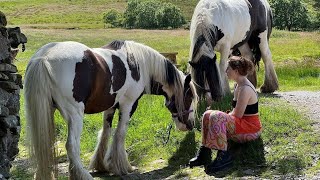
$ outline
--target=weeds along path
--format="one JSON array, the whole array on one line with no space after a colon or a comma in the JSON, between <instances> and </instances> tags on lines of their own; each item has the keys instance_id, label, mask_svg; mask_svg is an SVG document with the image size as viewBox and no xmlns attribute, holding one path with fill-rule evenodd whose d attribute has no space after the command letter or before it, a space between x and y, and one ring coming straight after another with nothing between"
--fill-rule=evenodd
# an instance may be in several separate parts
<instances>
[{"instance_id":1,"label":"weeds along path","mask_svg":"<svg viewBox=\"0 0 320 180\"><path fill-rule=\"evenodd\" d=\"M312 125L315 130L315 131L320 133L320 91L316 92L306 91L293 91L289 92L276 92L275 95L277 95L281 98L285 99L287 102L295 107L300 111L306 115L313 121ZM311 179L320 179L320 172L319 172Z\"/></svg>"},{"instance_id":2,"label":"weeds along path","mask_svg":"<svg viewBox=\"0 0 320 180\"><path fill-rule=\"evenodd\" d=\"M313 120L313 124L312 125L316 131L320 133L320 91L316 92L306 91L293 91L289 92L275 92L275 96L276 95L285 100L290 104L306 115L312 120Z\"/></svg>"}]
</instances>

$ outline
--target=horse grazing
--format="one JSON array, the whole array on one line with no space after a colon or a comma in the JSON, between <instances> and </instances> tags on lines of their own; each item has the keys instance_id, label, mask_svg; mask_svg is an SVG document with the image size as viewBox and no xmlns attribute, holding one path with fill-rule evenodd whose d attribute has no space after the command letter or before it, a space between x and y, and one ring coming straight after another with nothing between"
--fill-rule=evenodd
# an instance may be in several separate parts
<instances>
[{"instance_id":1,"label":"horse grazing","mask_svg":"<svg viewBox=\"0 0 320 180\"><path fill-rule=\"evenodd\" d=\"M199 95L202 96L208 91L207 88L209 85L212 99L217 100L226 94L231 92L225 72L227 64L226 62L232 51L239 51L244 58L257 62L262 58L264 63L265 71L264 83L261 88L261 92L270 93L278 89L278 81L271 58L271 54L268 43L272 28L272 15L270 7L266 0L200 0L196 7L191 21L190 32L191 43L189 64L191 65L191 73ZM251 76L248 76L249 79L256 87L257 83L255 71ZM220 62L218 67L217 59L215 51L220 52Z\"/></svg>"},{"instance_id":2,"label":"horse grazing","mask_svg":"<svg viewBox=\"0 0 320 180\"><path fill-rule=\"evenodd\" d=\"M25 76L25 96L27 127L27 133L31 142L30 152L36 163L37 170L36 179L49 179L54 178L55 162L55 143L54 110L58 109L68 125L68 135L66 145L67 154L69 159L69 167L70 179L93 179L89 172L83 168L80 158L80 137L83 126L83 119L84 113L93 113L104 112L103 120L104 124L99 136L99 140L90 163L90 169L98 171L105 171L119 175L127 174L132 171L125 149L125 138L130 118L136 109L140 98L145 93L165 96L165 104L171 113L177 128L181 130L191 130L194 126L194 114L193 109L197 102L196 90L189 75L185 75L175 67L172 63L159 53L150 47L131 41L114 41L108 45L98 48L90 48L80 43L74 42L64 42L50 43L40 48L33 56L28 64ZM109 148L108 143L111 133L112 120L116 109L119 109L119 121L111 144Z\"/></svg>"}]
</instances>

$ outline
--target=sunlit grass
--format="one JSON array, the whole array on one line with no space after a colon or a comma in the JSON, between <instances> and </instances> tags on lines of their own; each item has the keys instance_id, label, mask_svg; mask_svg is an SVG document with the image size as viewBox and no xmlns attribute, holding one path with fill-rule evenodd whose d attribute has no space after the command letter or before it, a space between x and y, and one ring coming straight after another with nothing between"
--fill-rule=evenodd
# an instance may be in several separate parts
<instances>
[{"instance_id":1,"label":"sunlit grass","mask_svg":"<svg viewBox=\"0 0 320 180\"><path fill-rule=\"evenodd\" d=\"M126 140L126 148L132 165L137 166L141 172L156 171L161 179L169 176L195 178L205 176L202 168L189 169L183 167L195 153L201 141L201 133L197 130L190 132L181 132L176 130L170 116L163 103L163 97L145 95L140 101L138 108L130 122ZM320 153L319 141L320 137L312 129L310 120L282 101L272 96L266 96L260 95L260 111L264 130L262 137L264 145L266 164L256 172L257 176L269 178L273 175L291 174L298 175L305 173L311 174L320 169L319 159ZM178 52L178 64L187 64L190 43L188 30L143 30L103 29L101 23L91 27L99 27L99 29L81 29L89 25L78 20L74 20L66 24L54 19L52 24L31 24L36 20L40 21L41 18L30 16L30 22L18 16L13 18L12 24L21 24L22 31L28 38L25 52L20 52L15 63L20 73L24 75L27 63L36 50L48 42L61 41L77 41L92 47L100 47L116 39L132 40L146 44L161 52ZM320 83L320 47L319 32L290 32L274 30L270 40L270 45L280 85L280 91L303 90L319 91ZM81 139L81 156L86 167L97 141L96 137L103 123L101 114L86 115L84 119L84 127ZM57 134L61 156L66 154L64 146L66 138L67 128L65 120L64 121L58 112L54 115L57 126ZM22 129L21 134L19 159L27 159L25 144L25 126L23 90L22 89L20 114ZM32 175L29 166L17 166L12 167L13 179L31 179ZM219 104L215 104L212 108L224 111L230 109L230 96ZM5 5L1 3L13 3L9 14L8 21L16 12L13 8L26 6L20 1L5 2L1 1L0 7ZM227 176L230 178L239 177L246 166L240 164ZM263 63L261 62L258 81L260 87L263 81ZM41 6L46 0L38 1L26 1L34 4L34 6ZM64 3L73 3L64 1L54 1L58 4L54 8ZM117 113L114 118L113 129L117 126ZM66 16L69 20L78 18L74 16ZM205 107L198 112L200 117ZM32 5L28 11L32 16ZM78 1L83 5L87 1ZM44 18L53 18L53 15ZM160 158L162 163L157 163ZM69 29L80 27L80 29Z\"/></svg>"}]
</instances>

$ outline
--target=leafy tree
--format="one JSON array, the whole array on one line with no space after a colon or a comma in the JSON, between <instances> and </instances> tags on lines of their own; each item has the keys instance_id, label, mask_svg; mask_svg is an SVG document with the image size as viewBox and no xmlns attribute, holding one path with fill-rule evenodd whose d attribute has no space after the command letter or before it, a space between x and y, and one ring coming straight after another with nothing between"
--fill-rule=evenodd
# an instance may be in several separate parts
<instances>
[{"instance_id":1,"label":"leafy tree","mask_svg":"<svg viewBox=\"0 0 320 180\"><path fill-rule=\"evenodd\" d=\"M302 29L306 29L310 23L310 19L308 15L308 11L305 5L299 0L274 0L270 2L272 9L273 7L274 21L274 26L280 29L286 29L290 31L294 29L297 30Z\"/></svg>"},{"instance_id":2,"label":"leafy tree","mask_svg":"<svg viewBox=\"0 0 320 180\"><path fill-rule=\"evenodd\" d=\"M155 28L159 27L157 26L158 24L156 20L156 12L161 6L161 4L157 1L149 0L151 1L145 1L138 4L137 8L136 21L135 23L136 27L141 28L152 29L150 28Z\"/></svg>"},{"instance_id":3,"label":"leafy tree","mask_svg":"<svg viewBox=\"0 0 320 180\"><path fill-rule=\"evenodd\" d=\"M315 9L320 10L320 0L315 0L315 1L314 5L313 5Z\"/></svg>"},{"instance_id":4,"label":"leafy tree","mask_svg":"<svg viewBox=\"0 0 320 180\"><path fill-rule=\"evenodd\" d=\"M175 28L179 27L185 23L185 20L179 8L174 5L170 3L162 3L158 0L129 0L127 8L124 14L125 19L124 22L124 26L128 28L144 28L148 29L157 28L169 28L167 27Z\"/></svg>"},{"instance_id":5,"label":"leafy tree","mask_svg":"<svg viewBox=\"0 0 320 180\"><path fill-rule=\"evenodd\" d=\"M139 3L139 0L129 0L128 3L128 5L125 12L124 13L124 24L126 28L131 28L135 27L135 23L137 18L138 11L137 13L137 7Z\"/></svg>"},{"instance_id":6,"label":"leafy tree","mask_svg":"<svg viewBox=\"0 0 320 180\"><path fill-rule=\"evenodd\" d=\"M181 12L179 8L174 5L170 3L165 3L156 13L156 17L158 24L159 27L170 27L175 28L179 27L186 22L184 17L183 17Z\"/></svg>"},{"instance_id":7,"label":"leafy tree","mask_svg":"<svg viewBox=\"0 0 320 180\"><path fill-rule=\"evenodd\" d=\"M111 24L112 27L117 27L122 26L123 22L123 19L122 14L118 12L118 11L114 9L111 9L107 11L104 15L103 20L104 18L104 23L107 24Z\"/></svg>"}]
</instances>

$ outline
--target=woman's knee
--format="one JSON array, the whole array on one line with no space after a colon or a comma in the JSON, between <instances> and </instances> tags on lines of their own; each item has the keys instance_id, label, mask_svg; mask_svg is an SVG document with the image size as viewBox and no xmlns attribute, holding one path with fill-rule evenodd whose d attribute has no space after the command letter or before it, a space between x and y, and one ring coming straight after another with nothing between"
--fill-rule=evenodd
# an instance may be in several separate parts
<instances>
[{"instance_id":1,"label":"woman's knee","mask_svg":"<svg viewBox=\"0 0 320 180\"><path fill-rule=\"evenodd\" d=\"M224 113L220 111L212 111L209 117L210 122L211 121L215 121L213 122L219 121L220 118L221 120L221 113Z\"/></svg>"}]
</instances>

